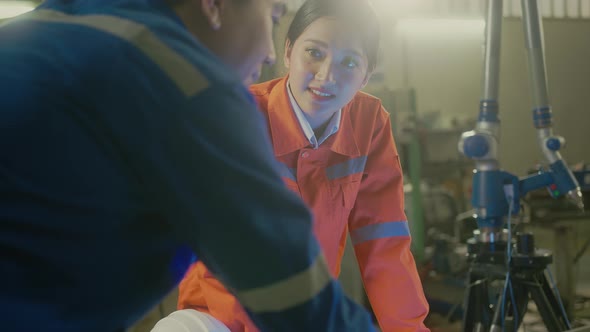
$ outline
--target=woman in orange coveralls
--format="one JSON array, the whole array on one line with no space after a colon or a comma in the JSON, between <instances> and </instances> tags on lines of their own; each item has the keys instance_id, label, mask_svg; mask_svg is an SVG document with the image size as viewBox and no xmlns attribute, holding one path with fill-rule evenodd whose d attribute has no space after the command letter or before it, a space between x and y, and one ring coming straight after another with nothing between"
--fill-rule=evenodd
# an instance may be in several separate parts
<instances>
[{"instance_id":1,"label":"woman in orange coveralls","mask_svg":"<svg viewBox=\"0 0 590 332\"><path fill-rule=\"evenodd\" d=\"M392 135L389 116L377 98L359 91L366 84L375 65L378 51L379 31L376 15L366 0L307 0L297 12L287 34L284 61L289 71L288 76L252 86L251 91L268 123L276 158L283 166L283 178L288 187L299 194L315 213L314 229L334 277L338 276L347 234L350 234L366 291L382 331L428 331L423 322L429 310L410 248L411 238L404 210L401 167ZM258 331L243 308L201 262L193 266L180 285L179 309L189 308L208 313L222 322L232 331Z\"/></svg>"}]
</instances>

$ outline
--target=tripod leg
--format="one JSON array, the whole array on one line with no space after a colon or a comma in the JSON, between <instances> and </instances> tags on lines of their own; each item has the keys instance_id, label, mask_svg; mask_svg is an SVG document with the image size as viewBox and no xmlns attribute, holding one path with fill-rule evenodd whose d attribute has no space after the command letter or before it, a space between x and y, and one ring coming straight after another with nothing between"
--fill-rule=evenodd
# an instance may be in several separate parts
<instances>
[{"instance_id":1,"label":"tripod leg","mask_svg":"<svg viewBox=\"0 0 590 332\"><path fill-rule=\"evenodd\" d=\"M487 331L487 327L488 325L486 317L488 305L487 284L485 277L479 276L470 269L467 280L468 281L465 295L463 324L462 331L465 332L483 332Z\"/></svg>"},{"instance_id":2,"label":"tripod leg","mask_svg":"<svg viewBox=\"0 0 590 332\"><path fill-rule=\"evenodd\" d=\"M503 330L503 320L505 315L502 315L502 303L504 302L504 298L501 293L500 293L496 304L494 308L494 312L492 317L492 321L491 325L490 332L502 332Z\"/></svg>"},{"instance_id":3,"label":"tripod leg","mask_svg":"<svg viewBox=\"0 0 590 332\"><path fill-rule=\"evenodd\" d=\"M528 283L527 287L530 293L549 332L556 332L565 331L569 329L566 316L562 312L557 299L543 271L533 274L534 283Z\"/></svg>"},{"instance_id":4,"label":"tripod leg","mask_svg":"<svg viewBox=\"0 0 590 332\"><path fill-rule=\"evenodd\" d=\"M519 328L523 321L523 318L527 310L528 305L529 301L529 293L527 288L521 283L517 279L513 279L513 285L514 295L516 299L516 310L518 315L517 320L518 318L518 323L516 328Z\"/></svg>"},{"instance_id":5,"label":"tripod leg","mask_svg":"<svg viewBox=\"0 0 590 332\"><path fill-rule=\"evenodd\" d=\"M505 331L517 331L521 325L523 321L523 317L526 312L529 300L529 294L527 288L523 286L518 277L512 277L511 282L511 291L509 287L506 295L510 300L506 310L506 316L510 316L505 321Z\"/></svg>"}]
</instances>

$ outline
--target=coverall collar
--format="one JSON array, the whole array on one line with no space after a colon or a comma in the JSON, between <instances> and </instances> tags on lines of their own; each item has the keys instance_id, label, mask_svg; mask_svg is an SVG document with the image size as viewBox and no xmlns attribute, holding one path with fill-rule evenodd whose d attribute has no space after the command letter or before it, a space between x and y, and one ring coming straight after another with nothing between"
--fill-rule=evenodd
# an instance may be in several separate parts
<instances>
[{"instance_id":1,"label":"coverall collar","mask_svg":"<svg viewBox=\"0 0 590 332\"><path fill-rule=\"evenodd\" d=\"M268 107L268 112L270 127L270 131L276 156L284 155L310 146L310 142L304 133L294 112L288 96L287 86L288 76L286 76L273 86L269 94ZM327 140L322 146L326 146L334 152L351 157L359 157L360 153L356 141L349 113L350 104L346 104L342 109L342 116L339 130L333 137Z\"/></svg>"}]
</instances>

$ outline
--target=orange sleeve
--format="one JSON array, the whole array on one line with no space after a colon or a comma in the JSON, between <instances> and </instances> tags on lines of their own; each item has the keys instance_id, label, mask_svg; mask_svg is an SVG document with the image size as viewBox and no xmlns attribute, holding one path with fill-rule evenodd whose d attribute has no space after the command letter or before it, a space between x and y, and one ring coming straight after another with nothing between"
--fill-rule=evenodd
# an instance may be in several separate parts
<instances>
[{"instance_id":1,"label":"orange sleeve","mask_svg":"<svg viewBox=\"0 0 590 332\"><path fill-rule=\"evenodd\" d=\"M366 291L380 326L383 332L428 331L423 322L429 310L428 306L410 247L411 240L407 220L404 211L403 181L401 167L392 134L388 113L382 108L375 122L372 140L363 177L356 200L349 219L349 228L352 241Z\"/></svg>"},{"instance_id":2,"label":"orange sleeve","mask_svg":"<svg viewBox=\"0 0 590 332\"><path fill-rule=\"evenodd\" d=\"M235 297L215 278L202 262L196 262L189 270L182 281L179 286L178 309L193 309L210 314L223 323L233 332L258 332L259 330L251 320L245 310Z\"/></svg>"}]
</instances>

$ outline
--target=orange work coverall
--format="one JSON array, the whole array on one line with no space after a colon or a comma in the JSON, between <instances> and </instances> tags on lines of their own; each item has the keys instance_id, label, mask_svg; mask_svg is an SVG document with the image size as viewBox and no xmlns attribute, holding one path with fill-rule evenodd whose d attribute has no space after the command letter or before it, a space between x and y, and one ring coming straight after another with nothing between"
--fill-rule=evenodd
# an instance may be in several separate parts
<instances>
[{"instance_id":1,"label":"orange work coverall","mask_svg":"<svg viewBox=\"0 0 590 332\"><path fill-rule=\"evenodd\" d=\"M275 155L283 168L283 178L287 186L301 196L315 214L314 230L334 277L339 275L347 235L349 231L360 268L365 290L383 332L428 331L423 322L428 312L428 306L410 248L411 239L404 210L402 170L392 134L389 115L376 97L360 92L343 108L339 130L315 149L311 146L300 125L289 101L286 77L251 86L251 91L268 123ZM232 332L247 332L258 331L240 304L207 269L202 263L198 262L191 267L179 288L179 309L190 308L209 313L227 325Z\"/></svg>"}]
</instances>

